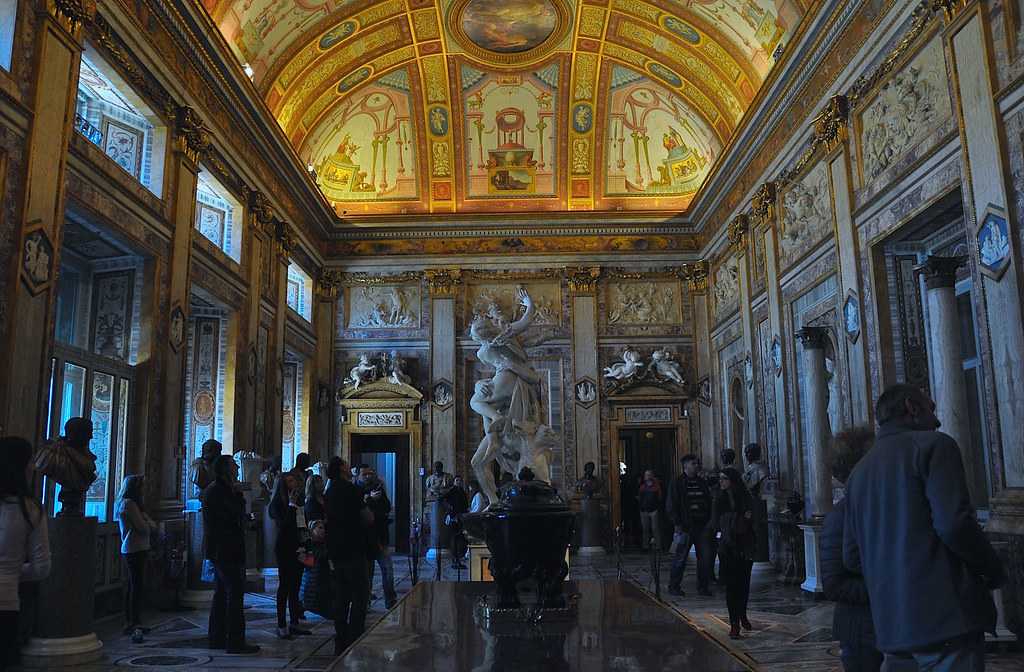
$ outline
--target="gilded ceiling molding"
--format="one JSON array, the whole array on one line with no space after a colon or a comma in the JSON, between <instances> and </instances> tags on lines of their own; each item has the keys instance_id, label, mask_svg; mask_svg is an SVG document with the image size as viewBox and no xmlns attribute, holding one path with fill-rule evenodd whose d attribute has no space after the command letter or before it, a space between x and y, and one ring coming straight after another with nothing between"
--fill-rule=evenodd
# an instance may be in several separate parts
<instances>
[{"instance_id":1,"label":"gilded ceiling molding","mask_svg":"<svg viewBox=\"0 0 1024 672\"><path fill-rule=\"evenodd\" d=\"M962 5L966 3L949 0L947 4L944 0L922 0L913 12L910 27L897 45L873 71L858 78L846 94L850 107L855 109L868 99L870 93L901 63L904 57L931 25L945 5Z\"/></svg>"},{"instance_id":2,"label":"gilded ceiling molding","mask_svg":"<svg viewBox=\"0 0 1024 672\"><path fill-rule=\"evenodd\" d=\"M414 271L407 271L402 273L382 275L359 272L353 273L345 273L341 274L340 279L341 283L347 286L374 286L419 283L422 277L421 273Z\"/></svg>"},{"instance_id":3,"label":"gilded ceiling molding","mask_svg":"<svg viewBox=\"0 0 1024 672\"><path fill-rule=\"evenodd\" d=\"M79 27L90 23L96 15L96 0L50 0L46 5L50 15L73 34Z\"/></svg>"},{"instance_id":4,"label":"gilded ceiling molding","mask_svg":"<svg viewBox=\"0 0 1024 672\"><path fill-rule=\"evenodd\" d=\"M561 277L561 269L543 269L523 271L479 270L467 269L462 272L462 279L467 282L476 280L485 282L508 281L547 280Z\"/></svg>"},{"instance_id":5,"label":"gilded ceiling molding","mask_svg":"<svg viewBox=\"0 0 1024 672\"><path fill-rule=\"evenodd\" d=\"M775 182L765 182L758 190L752 198L752 209L751 218L756 226L765 226L774 224L777 201L777 186Z\"/></svg>"},{"instance_id":6,"label":"gilded ceiling molding","mask_svg":"<svg viewBox=\"0 0 1024 672\"><path fill-rule=\"evenodd\" d=\"M730 244L730 248L737 254L742 254L746 252L747 244L747 239L750 223L750 218L745 214L741 213L734 218L728 226L728 239Z\"/></svg>"},{"instance_id":7,"label":"gilded ceiling molding","mask_svg":"<svg viewBox=\"0 0 1024 672\"><path fill-rule=\"evenodd\" d=\"M193 164L198 164L200 158L208 151L210 143L209 134L198 114L193 108L186 106L179 106L176 111L174 129L174 139L177 150L182 152Z\"/></svg>"},{"instance_id":8,"label":"gilded ceiling molding","mask_svg":"<svg viewBox=\"0 0 1024 672\"><path fill-rule=\"evenodd\" d=\"M428 269L423 272L428 285L429 295L433 298L452 298L456 296L458 288L462 281L462 270L455 268L443 268L439 269Z\"/></svg>"},{"instance_id":9,"label":"gilded ceiling molding","mask_svg":"<svg viewBox=\"0 0 1024 672\"><path fill-rule=\"evenodd\" d=\"M575 268L566 268L565 272L568 283L570 295L577 296L589 296L596 295L598 282L601 275L601 267L577 267Z\"/></svg>"}]
</instances>

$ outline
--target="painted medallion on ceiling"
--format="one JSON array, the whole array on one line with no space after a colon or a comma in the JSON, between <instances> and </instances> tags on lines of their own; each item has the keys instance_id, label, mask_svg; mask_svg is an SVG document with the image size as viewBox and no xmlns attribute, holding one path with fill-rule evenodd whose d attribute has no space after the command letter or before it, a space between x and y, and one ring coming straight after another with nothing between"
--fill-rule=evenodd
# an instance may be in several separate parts
<instances>
[{"instance_id":1,"label":"painted medallion on ceiling","mask_svg":"<svg viewBox=\"0 0 1024 672\"><path fill-rule=\"evenodd\" d=\"M577 211L638 211L673 216L690 207L769 74L796 36L810 4L804 0L610 0L600 3L577 0L200 0L240 61L251 68L253 82L337 213L348 216Z\"/></svg>"}]
</instances>

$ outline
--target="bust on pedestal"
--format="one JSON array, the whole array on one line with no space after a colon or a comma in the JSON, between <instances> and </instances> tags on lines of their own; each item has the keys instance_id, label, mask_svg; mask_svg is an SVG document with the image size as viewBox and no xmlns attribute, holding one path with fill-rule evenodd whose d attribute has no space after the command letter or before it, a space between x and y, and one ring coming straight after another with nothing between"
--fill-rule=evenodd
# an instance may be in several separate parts
<instances>
[{"instance_id":1,"label":"bust on pedestal","mask_svg":"<svg viewBox=\"0 0 1024 672\"><path fill-rule=\"evenodd\" d=\"M70 419L65 425L65 435L52 444L42 447L35 464L37 470L60 485L59 499L63 507L56 517L48 520L52 567L49 577L40 584L37 617L32 637L23 651L23 665L27 668L49 668L93 662L101 657L102 642L98 640L93 630L96 531L97 518L84 516L85 495L97 476L95 469L96 456L88 450L94 428L90 420L80 417Z\"/></svg>"},{"instance_id":2,"label":"bust on pedestal","mask_svg":"<svg viewBox=\"0 0 1024 672\"><path fill-rule=\"evenodd\" d=\"M190 482L198 494L198 498L189 498L193 504L184 513L189 546L186 584L186 588L181 596L182 602L192 606L205 606L212 602L214 584L202 580L202 568L204 560L204 533L200 499L205 488L216 480L213 469L213 464L222 451L222 444L213 438L203 442L200 456L191 463L189 469ZM200 508L194 508L197 502Z\"/></svg>"},{"instance_id":3,"label":"bust on pedestal","mask_svg":"<svg viewBox=\"0 0 1024 672\"><path fill-rule=\"evenodd\" d=\"M582 521L581 538L579 551L580 555L605 555L605 550L602 544L603 521L601 501L597 496L603 485L602 481L594 474L596 467L595 462L587 462L584 466L584 474L577 482L575 488L579 499L582 513Z\"/></svg>"},{"instance_id":4,"label":"bust on pedestal","mask_svg":"<svg viewBox=\"0 0 1024 672\"><path fill-rule=\"evenodd\" d=\"M429 508L430 522L430 544L427 555L427 559L439 562L447 553L448 544L447 531L444 525L444 510L443 499L451 490L454 486L454 479L452 475L444 471L444 466L442 462L438 461L433 464L433 471L425 482L426 501Z\"/></svg>"}]
</instances>

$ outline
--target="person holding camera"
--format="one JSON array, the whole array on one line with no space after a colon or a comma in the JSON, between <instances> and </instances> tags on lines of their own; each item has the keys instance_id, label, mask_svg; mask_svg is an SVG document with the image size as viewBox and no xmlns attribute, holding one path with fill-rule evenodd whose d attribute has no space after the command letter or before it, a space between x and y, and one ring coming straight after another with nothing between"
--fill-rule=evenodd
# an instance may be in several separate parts
<instances>
[{"instance_id":1,"label":"person holding camera","mask_svg":"<svg viewBox=\"0 0 1024 672\"><path fill-rule=\"evenodd\" d=\"M364 501L374 517L374 524L371 532L370 555L368 562L368 571L369 581L372 588L375 563L380 568L386 609L391 609L398 600L394 585L394 570L389 544L389 528L392 505L386 493L384 485L374 468L364 465L360 468L359 484L364 490Z\"/></svg>"}]
</instances>

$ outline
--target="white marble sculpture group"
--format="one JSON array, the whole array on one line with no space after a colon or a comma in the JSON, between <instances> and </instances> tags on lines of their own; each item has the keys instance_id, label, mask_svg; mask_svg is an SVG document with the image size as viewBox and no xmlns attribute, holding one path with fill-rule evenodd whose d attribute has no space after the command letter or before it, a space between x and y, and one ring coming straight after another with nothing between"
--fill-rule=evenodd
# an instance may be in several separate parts
<instances>
[{"instance_id":1,"label":"white marble sculpture group","mask_svg":"<svg viewBox=\"0 0 1024 672\"><path fill-rule=\"evenodd\" d=\"M553 448L560 442L557 434L541 421L540 392L541 377L531 366L520 337L534 322L537 310L526 288L520 287L516 291L517 303L526 310L523 315L509 322L498 304L492 303L474 317L470 329L470 336L478 345L477 356L480 362L494 368L494 376L476 382L469 406L483 418L484 435L471 462L483 492L492 503L498 501L497 489L491 465L496 461L503 471L517 476L523 467L529 467L538 480L550 482L550 462Z\"/></svg>"},{"instance_id":2,"label":"white marble sculpture group","mask_svg":"<svg viewBox=\"0 0 1024 672\"><path fill-rule=\"evenodd\" d=\"M390 383L395 385L411 383L411 377L405 372L406 360L394 349L390 354L382 353L376 361L367 353L361 354L358 363L350 369L349 375L344 380L345 385L357 389L362 385L377 381L379 379L385 379Z\"/></svg>"},{"instance_id":3,"label":"white marble sculpture group","mask_svg":"<svg viewBox=\"0 0 1024 672\"><path fill-rule=\"evenodd\" d=\"M611 387L616 389L628 384L641 382L662 383L673 383L681 387L686 386L680 363L675 358L674 353L664 348L657 349L651 354L649 363L645 363L641 354L637 349L631 346L627 346L621 355L622 361L604 368L604 377Z\"/></svg>"}]
</instances>

